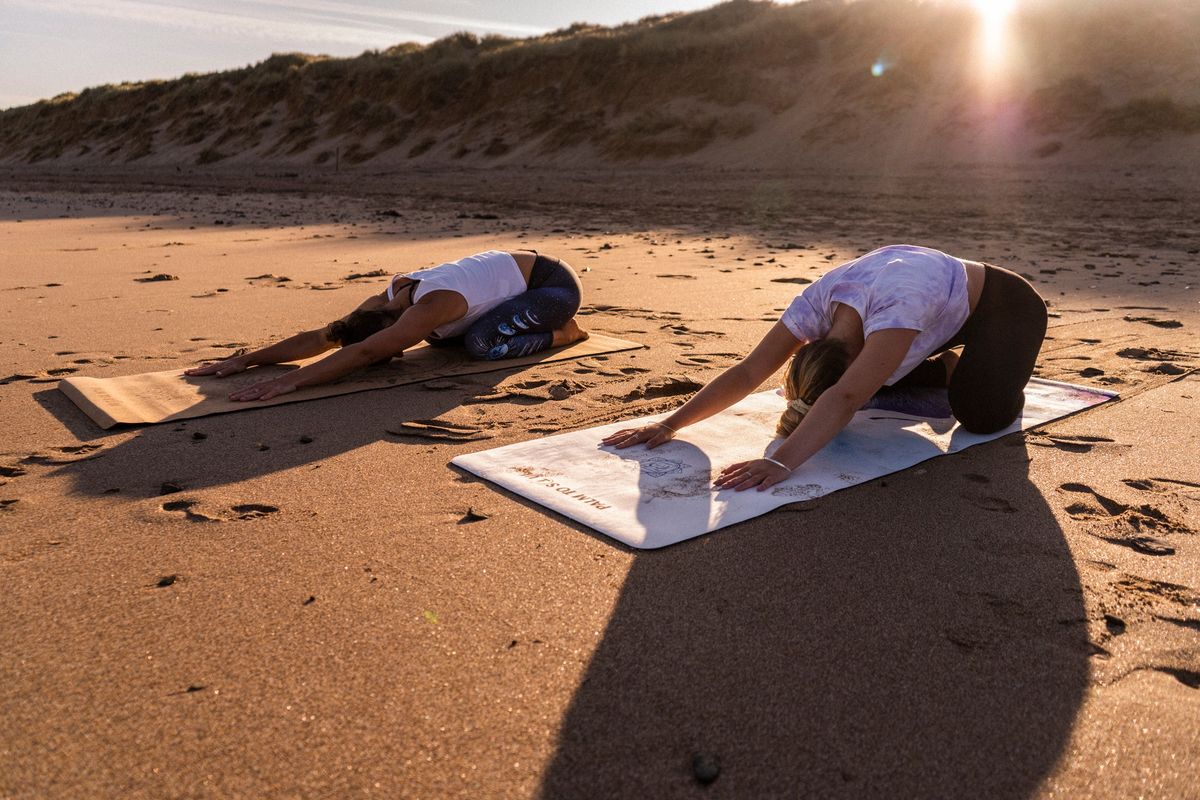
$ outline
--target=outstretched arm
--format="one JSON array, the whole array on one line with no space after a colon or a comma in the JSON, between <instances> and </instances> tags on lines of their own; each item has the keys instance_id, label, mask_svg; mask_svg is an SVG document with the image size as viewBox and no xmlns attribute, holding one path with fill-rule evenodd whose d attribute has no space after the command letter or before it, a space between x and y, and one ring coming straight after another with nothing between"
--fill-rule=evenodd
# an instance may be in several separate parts
<instances>
[{"instance_id":1,"label":"outstretched arm","mask_svg":"<svg viewBox=\"0 0 1200 800\"><path fill-rule=\"evenodd\" d=\"M707 385L675 412L661 422L637 428L618 431L603 440L603 444L623 448L642 442L653 448L669 440L675 431L709 417L740 401L783 365L803 344L781 323L776 323L750 354L737 364L728 369Z\"/></svg>"},{"instance_id":2,"label":"outstretched arm","mask_svg":"<svg viewBox=\"0 0 1200 800\"><path fill-rule=\"evenodd\" d=\"M318 329L302 332L276 343L252 352L231 357L222 361L186 370L184 374L190 376L216 375L222 377L239 373L252 366L268 365L295 361L319 355L338 345L329 335L330 325ZM386 304L386 295L372 295L359 305L357 310L380 308Z\"/></svg>"},{"instance_id":3,"label":"outstretched arm","mask_svg":"<svg viewBox=\"0 0 1200 800\"><path fill-rule=\"evenodd\" d=\"M421 302L405 311L396 323L362 341L342 348L324 359L281 376L232 393L228 399L235 401L267 400L296 390L301 387L328 383L376 362L399 354L428 336L434 329L448 321L443 304Z\"/></svg>"},{"instance_id":4,"label":"outstretched arm","mask_svg":"<svg viewBox=\"0 0 1200 800\"><path fill-rule=\"evenodd\" d=\"M902 362L918 332L904 329L884 329L867 336L862 350L839 381L819 397L797 427L768 460L764 458L730 465L718 477L714 485L718 488L734 488L739 491L756 486L762 491L783 480L797 467L804 463L837 435Z\"/></svg>"}]
</instances>

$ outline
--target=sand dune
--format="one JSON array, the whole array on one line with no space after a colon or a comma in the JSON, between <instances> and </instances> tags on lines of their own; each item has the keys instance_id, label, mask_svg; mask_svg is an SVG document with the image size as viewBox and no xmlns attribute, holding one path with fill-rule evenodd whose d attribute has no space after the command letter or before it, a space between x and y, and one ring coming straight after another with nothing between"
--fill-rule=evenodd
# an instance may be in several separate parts
<instances>
[{"instance_id":1,"label":"sand dune","mask_svg":"<svg viewBox=\"0 0 1200 800\"><path fill-rule=\"evenodd\" d=\"M240 169L247 163L285 168L374 169L413 165L621 164L670 161L766 168L830 165L902 168L931 163L1149 162L1194 163L1200 138L1200 64L1193 45L1200 36L1200 6L1184 0L1027 0L1011 24L1014 47L1005 66L981 71L977 15L963 2L811 0L786 6L737 0L700 12L652 18L614 28L580 25L528 40L458 34L426 46L401 45L348 60L286 53L242 69L146 83L102 86L0 113L0 162L102 167L116 163L196 170Z\"/></svg>"}]
</instances>

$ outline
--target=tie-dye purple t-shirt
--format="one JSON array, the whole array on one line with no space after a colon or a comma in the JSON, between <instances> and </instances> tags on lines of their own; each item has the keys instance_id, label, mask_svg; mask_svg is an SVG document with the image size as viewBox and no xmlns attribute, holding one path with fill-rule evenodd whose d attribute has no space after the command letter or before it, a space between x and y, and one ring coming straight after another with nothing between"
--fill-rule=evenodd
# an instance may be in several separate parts
<instances>
[{"instance_id":1,"label":"tie-dye purple t-shirt","mask_svg":"<svg viewBox=\"0 0 1200 800\"><path fill-rule=\"evenodd\" d=\"M894 384L957 333L969 315L966 269L961 260L935 249L908 245L891 245L876 250L832 270L804 289L783 313L781 321L798 339L807 341L823 338L831 329L834 303L842 303L854 309L862 317L865 338L882 329L905 329L919 332L900 366L885 383Z\"/></svg>"}]
</instances>

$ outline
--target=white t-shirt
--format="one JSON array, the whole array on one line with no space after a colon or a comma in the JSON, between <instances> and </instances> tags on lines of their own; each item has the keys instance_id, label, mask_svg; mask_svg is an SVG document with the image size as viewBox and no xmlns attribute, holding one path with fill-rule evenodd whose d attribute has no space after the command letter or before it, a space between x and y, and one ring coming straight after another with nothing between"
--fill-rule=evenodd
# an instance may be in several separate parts
<instances>
[{"instance_id":1,"label":"white t-shirt","mask_svg":"<svg viewBox=\"0 0 1200 800\"><path fill-rule=\"evenodd\" d=\"M854 308L863 321L864 337L883 329L915 330L918 334L900 366L885 383L892 385L933 353L959 330L970 314L965 264L959 259L934 249L908 245L890 245L876 250L832 270L804 289L783 313L781 321L798 340L809 341L824 338L831 328L835 302Z\"/></svg>"},{"instance_id":2,"label":"white t-shirt","mask_svg":"<svg viewBox=\"0 0 1200 800\"><path fill-rule=\"evenodd\" d=\"M508 252L492 250L410 273L402 273L394 276L387 290L389 301L394 295L394 283L397 278L405 277L419 282L411 296L414 303L430 292L440 290L454 291L464 298L468 306L466 314L461 318L438 327L427 337L434 339L450 338L464 333L473 322L499 304L526 291L528 286L514 257Z\"/></svg>"}]
</instances>

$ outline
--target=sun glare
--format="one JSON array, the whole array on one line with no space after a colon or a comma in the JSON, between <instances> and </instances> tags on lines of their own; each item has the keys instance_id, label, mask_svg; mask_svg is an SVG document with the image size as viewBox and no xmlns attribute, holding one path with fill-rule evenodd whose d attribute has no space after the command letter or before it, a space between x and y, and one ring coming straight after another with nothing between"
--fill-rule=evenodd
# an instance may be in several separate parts
<instances>
[{"instance_id":1,"label":"sun glare","mask_svg":"<svg viewBox=\"0 0 1200 800\"><path fill-rule=\"evenodd\" d=\"M980 16L982 55L985 70L994 70L1000 67L1005 60L1009 44L1009 22L1017 4L1016 0L971 0Z\"/></svg>"}]
</instances>

